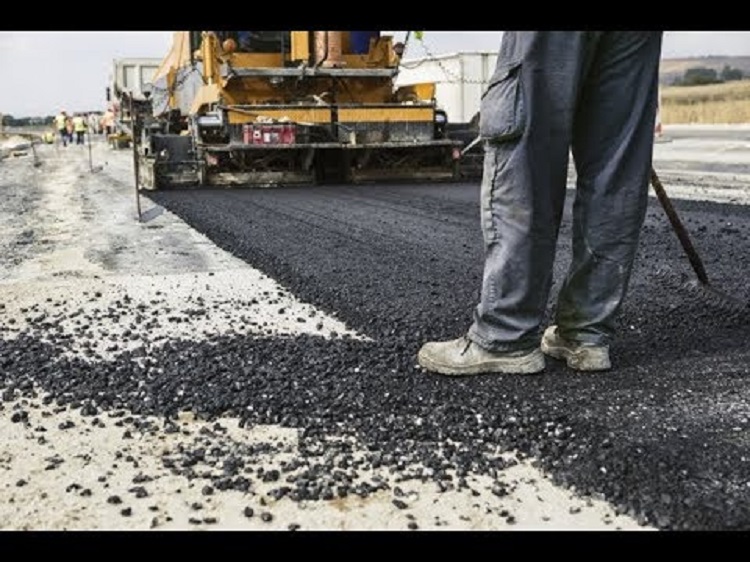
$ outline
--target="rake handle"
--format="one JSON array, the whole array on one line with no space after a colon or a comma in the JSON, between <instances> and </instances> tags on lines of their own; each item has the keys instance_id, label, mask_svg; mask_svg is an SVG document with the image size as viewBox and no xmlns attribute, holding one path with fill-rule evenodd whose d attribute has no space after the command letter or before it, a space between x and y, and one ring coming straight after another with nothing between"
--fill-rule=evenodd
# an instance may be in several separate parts
<instances>
[{"instance_id":1,"label":"rake handle","mask_svg":"<svg viewBox=\"0 0 750 562\"><path fill-rule=\"evenodd\" d=\"M650 174L651 184L690 262L690 263L702 285L708 285L709 281L702 261L689 236L688 232L681 221L653 167L652 166Z\"/></svg>"}]
</instances>

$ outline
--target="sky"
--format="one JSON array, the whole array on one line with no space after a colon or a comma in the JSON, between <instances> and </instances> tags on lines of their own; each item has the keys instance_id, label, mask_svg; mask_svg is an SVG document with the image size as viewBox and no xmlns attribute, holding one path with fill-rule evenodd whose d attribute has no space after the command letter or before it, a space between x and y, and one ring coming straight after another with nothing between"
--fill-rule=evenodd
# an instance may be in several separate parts
<instances>
[{"instance_id":1,"label":"sky","mask_svg":"<svg viewBox=\"0 0 750 562\"><path fill-rule=\"evenodd\" d=\"M17 118L53 115L63 108L70 112L79 111L102 110L106 107L105 94L114 58L162 58L171 47L172 31L0 31L0 112ZM662 58L678 58L712 56L750 56L750 31L667 31L664 36ZM471 51L497 52L503 31L425 31L423 37L424 45L432 55ZM404 58L417 58L425 56L425 51L417 44L410 43ZM389 31L396 41L405 39L405 31Z\"/></svg>"}]
</instances>

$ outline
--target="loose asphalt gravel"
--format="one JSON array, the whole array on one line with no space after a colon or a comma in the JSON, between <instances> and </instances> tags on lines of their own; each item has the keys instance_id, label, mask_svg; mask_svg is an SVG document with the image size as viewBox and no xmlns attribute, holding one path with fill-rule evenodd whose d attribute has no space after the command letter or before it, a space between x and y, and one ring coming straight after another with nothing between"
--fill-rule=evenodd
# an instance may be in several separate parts
<instances>
[{"instance_id":1,"label":"loose asphalt gravel","mask_svg":"<svg viewBox=\"0 0 750 562\"><path fill-rule=\"evenodd\" d=\"M457 337L467 329L480 286L482 257L477 185L380 185L326 186L254 190L198 190L150 193L146 198L175 214L226 251L277 281L288 291L366 337L305 333L282 335L234 332L208 335L200 342L177 338L129 348L113 343L108 360L93 361L65 353L71 336L63 317L26 309L23 329L0 340L0 393L19 425L29 417L22 399L41 396L47 406L72 407L88 418L120 412L122 423L133 431L179 431L177 421L186 411L209 423L221 417L239 418L240 428L271 424L300 429L299 452L287 476L259 470L253 477L276 485L270 494L298 501L373 494L383 483L352 476L381 468L403 471L402 478L433 482L439 487L465 487L469 475L495 476L508 467L500 452L513 451L532 459L559 484L581 494L601 497L645 526L668 530L750 530L750 283L750 206L681 200L673 201L703 258L712 284L740 300L734 307L695 288L693 272L660 206L652 199L628 298L618 323L618 338L612 347L613 372L581 375L550 359L546 373L533 376L492 375L456 379L427 374L415 364L416 349L426 340ZM262 454L262 445L215 450L197 446L179 450L165 461L175 473L206 480L205 495L217 490L247 490L251 483L242 471L247 458ZM190 315L153 314L144 309L132 319L132 333L193 321ZM553 295L570 254L570 208L562 224ZM0 244L15 249L0 260L18 259L35 235L32 228ZM20 216L31 203L22 196L3 202L5 217ZM100 313L116 320L129 308L128 298L109 302ZM101 338L83 317L76 329L94 345ZM205 462L222 469L211 475L195 473L195 466ZM212 306L198 299L192 313L198 319ZM141 415L163 420L159 427L138 420ZM351 439L363 445L363 454L352 452ZM158 294L153 297L154 311L164 309ZM95 305L103 295L92 293L87 297ZM236 306L251 306L250 294ZM8 304L0 301L0 319Z\"/></svg>"},{"instance_id":2,"label":"loose asphalt gravel","mask_svg":"<svg viewBox=\"0 0 750 562\"><path fill-rule=\"evenodd\" d=\"M227 382L237 378L248 356L262 364L269 353L279 361L262 383L269 400L258 401L258 394L194 396L191 406L215 414L231 407L233 399L267 415L260 420L304 425L312 435L339 432L342 425L369 444L379 462L415 456L441 476L444 465L455 467L459 473L497 469L484 454L500 445L538 458L556 481L585 493L601 493L620 510L663 529L750 529L749 372L750 307L734 307L686 287L694 275L662 211L655 203L649 210L629 298L618 324L619 337L612 350L616 370L604 375L576 374L555 363L541 376L493 376L457 380L427 375L415 366L414 356L422 341L460 336L469 324L481 277L482 249L477 220L478 188L468 185L325 187L271 191L160 193L152 197L223 247L278 280L305 301L313 303L371 338L372 342L331 342L308 337L275 342L247 339L222 342ZM750 208L695 202L674 202L684 222L693 232L713 284L747 304L750 300L745 273L750 266ZM569 253L569 211L560 235L561 257ZM208 346L193 349L196 361L210 365ZM555 268L558 282L567 263L561 258ZM446 449L439 445L448 440L455 444ZM284 392L295 385L304 392Z\"/></svg>"}]
</instances>

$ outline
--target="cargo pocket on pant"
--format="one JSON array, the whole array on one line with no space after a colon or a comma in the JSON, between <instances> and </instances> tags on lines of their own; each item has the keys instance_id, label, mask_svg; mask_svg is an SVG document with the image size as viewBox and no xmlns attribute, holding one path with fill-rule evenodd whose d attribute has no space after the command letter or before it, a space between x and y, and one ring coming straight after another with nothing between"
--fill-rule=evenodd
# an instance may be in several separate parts
<instances>
[{"instance_id":1,"label":"cargo pocket on pant","mask_svg":"<svg viewBox=\"0 0 750 562\"><path fill-rule=\"evenodd\" d=\"M520 79L521 63L515 62L499 66L495 71L486 90L483 94L480 103L480 117L479 132L481 137L491 143L502 142L518 138L523 134L526 126L526 110L523 99L523 91Z\"/></svg>"}]
</instances>

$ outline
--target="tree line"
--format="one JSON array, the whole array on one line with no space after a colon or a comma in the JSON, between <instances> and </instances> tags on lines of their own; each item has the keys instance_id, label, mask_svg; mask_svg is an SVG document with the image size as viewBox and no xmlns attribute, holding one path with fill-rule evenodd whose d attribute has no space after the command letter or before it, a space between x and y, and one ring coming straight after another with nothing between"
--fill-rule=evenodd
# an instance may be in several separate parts
<instances>
[{"instance_id":1,"label":"tree line","mask_svg":"<svg viewBox=\"0 0 750 562\"><path fill-rule=\"evenodd\" d=\"M36 127L41 126L51 126L54 121L54 116L38 117L23 117L17 118L9 114L1 114L2 119L1 124L5 127L28 127L32 126Z\"/></svg>"},{"instance_id":2,"label":"tree line","mask_svg":"<svg viewBox=\"0 0 750 562\"><path fill-rule=\"evenodd\" d=\"M726 65L719 71L713 68L703 67L693 67L686 70L682 77L678 77L673 81L672 85L677 86L686 86L714 84L745 79L742 70Z\"/></svg>"}]
</instances>

